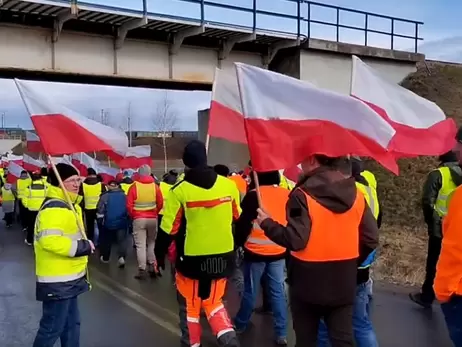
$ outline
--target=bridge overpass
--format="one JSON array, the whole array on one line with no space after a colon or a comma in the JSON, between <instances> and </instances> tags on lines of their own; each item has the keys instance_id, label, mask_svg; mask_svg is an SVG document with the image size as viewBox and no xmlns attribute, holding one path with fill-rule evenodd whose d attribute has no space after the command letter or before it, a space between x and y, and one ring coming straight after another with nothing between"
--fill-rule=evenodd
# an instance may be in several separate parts
<instances>
[{"instance_id":1,"label":"bridge overpass","mask_svg":"<svg viewBox=\"0 0 462 347\"><path fill-rule=\"evenodd\" d=\"M215 68L228 68L237 61L272 69L337 91L348 92L350 77L350 54L356 54L397 82L415 69L415 63L424 57L417 52L420 22L327 5L305 0L276 0L285 11L266 10L267 0L249 0L249 7L220 3L216 0L162 0L162 7L157 6L154 0L87 0L93 3L76 0L0 0L0 77L17 77L55 81L93 83L162 88L210 90ZM362 45L343 44L344 31L352 31L365 37ZM381 35L390 39L389 49L370 47L370 35ZM335 31L333 42L316 37L314 29L320 26ZM348 25L341 20L350 13L363 19L363 26ZM373 29L371 23L374 18L389 22L392 28L387 31ZM314 14L320 9L330 11L336 19L332 22L319 20ZM413 52L397 51L395 42L399 39L407 39ZM398 32L398 24L404 24L411 28L412 35ZM282 30L276 30L267 23L286 23ZM160 11L174 1L176 5L170 13ZM187 10L188 16L177 15Z\"/></svg>"}]
</instances>

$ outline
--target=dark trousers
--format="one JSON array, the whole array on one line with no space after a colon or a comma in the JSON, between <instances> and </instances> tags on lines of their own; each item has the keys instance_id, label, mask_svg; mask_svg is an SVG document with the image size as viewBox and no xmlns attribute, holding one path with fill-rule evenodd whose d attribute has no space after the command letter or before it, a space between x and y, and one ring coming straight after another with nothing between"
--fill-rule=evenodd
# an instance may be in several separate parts
<instances>
[{"instance_id":1,"label":"dark trousers","mask_svg":"<svg viewBox=\"0 0 462 347\"><path fill-rule=\"evenodd\" d=\"M23 229L27 229L28 223L28 218L27 220L28 214L28 210L23 204L21 200L19 202L19 216L21 225Z\"/></svg>"},{"instance_id":2,"label":"dark trousers","mask_svg":"<svg viewBox=\"0 0 462 347\"><path fill-rule=\"evenodd\" d=\"M88 210L84 210L86 232L87 236L88 239L94 242L97 241L93 238L95 238L95 229L96 213L96 209L92 210Z\"/></svg>"},{"instance_id":3,"label":"dark trousers","mask_svg":"<svg viewBox=\"0 0 462 347\"><path fill-rule=\"evenodd\" d=\"M11 226L13 224L14 218L14 212L9 212L11 213L5 213L4 216L4 220L6 224L6 226Z\"/></svg>"},{"instance_id":4,"label":"dark trousers","mask_svg":"<svg viewBox=\"0 0 462 347\"><path fill-rule=\"evenodd\" d=\"M449 333L451 339L455 347L462 347L462 296L453 296L449 302L441 304L441 306L445 319Z\"/></svg>"},{"instance_id":5,"label":"dark trousers","mask_svg":"<svg viewBox=\"0 0 462 347\"><path fill-rule=\"evenodd\" d=\"M80 347L80 316L78 304L78 298L74 296L74 298L62 300L53 300L43 302L43 310L42 317L40 321L40 325L34 342L33 347L53 347L59 338L60 339L62 347Z\"/></svg>"},{"instance_id":6,"label":"dark trousers","mask_svg":"<svg viewBox=\"0 0 462 347\"><path fill-rule=\"evenodd\" d=\"M33 243L34 239L34 234L35 224L36 218L38 214L38 211L32 211L28 210L27 217L28 224L27 227L27 234L26 239L28 243Z\"/></svg>"},{"instance_id":7,"label":"dark trousers","mask_svg":"<svg viewBox=\"0 0 462 347\"><path fill-rule=\"evenodd\" d=\"M422 287L422 293L421 297L422 301L426 302L431 303L435 300L435 294L433 288L434 280L436 273L436 268L440 253L441 249L442 239L434 236L430 236L428 242L428 248L426 264L426 274L424 283Z\"/></svg>"},{"instance_id":8,"label":"dark trousers","mask_svg":"<svg viewBox=\"0 0 462 347\"><path fill-rule=\"evenodd\" d=\"M100 254L104 261L109 261L111 253L112 246L115 242L117 244L118 254L118 258L122 257L125 258L127 250L127 238L128 234L127 229L112 230L104 228L100 228L99 242L99 246Z\"/></svg>"},{"instance_id":9,"label":"dark trousers","mask_svg":"<svg viewBox=\"0 0 462 347\"><path fill-rule=\"evenodd\" d=\"M296 339L296 347L317 347L318 331L321 319L324 319L328 332L332 347L354 347L353 324L353 305L349 305L333 307L309 304L290 293L290 305L292 313L293 323Z\"/></svg>"}]
</instances>

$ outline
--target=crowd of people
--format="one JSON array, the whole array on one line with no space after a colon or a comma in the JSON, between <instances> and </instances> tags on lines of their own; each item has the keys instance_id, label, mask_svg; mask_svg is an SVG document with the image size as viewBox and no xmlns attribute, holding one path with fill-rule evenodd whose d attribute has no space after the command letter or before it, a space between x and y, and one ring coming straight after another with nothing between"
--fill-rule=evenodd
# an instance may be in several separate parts
<instances>
[{"instance_id":1,"label":"crowd of people","mask_svg":"<svg viewBox=\"0 0 462 347\"><path fill-rule=\"evenodd\" d=\"M137 280L160 277L169 264L178 299L182 346L200 347L201 343L200 315L203 309L219 346L239 347L239 336L248 329L254 312L272 314L274 343L281 346L287 345L289 305L298 347L374 347L379 345L369 313L373 293L370 267L375 259L382 214L377 192L377 181L373 173L364 169L361 159L354 157L331 158L323 155L310 155L301 164L302 173L295 186L278 171L254 172L249 161L249 172L233 172L225 165L208 166L205 145L196 139L186 146L183 154L184 172L168 171L158 183L147 164L135 170L124 170L116 179L104 184L91 167L83 180L75 166L56 164L58 178L53 170L29 173L23 172L15 185L2 182L2 201L6 227L12 226L16 211L26 236L26 243L35 247L37 286L37 299L43 302L43 313L33 347L52 347L59 338L63 347L79 347L79 327L78 296L90 289L86 269L89 256L96 252L101 262L109 263L113 244L117 245L117 265L124 269L131 234L136 252L138 271L134 275ZM428 308L436 297L441 301L452 340L456 346L462 346L459 314L462 306L462 251L456 229L462 216L454 205L462 199L460 162L462 143L454 151L441 158L445 164L431 173L424 190L424 211L429 230L439 230L440 234L430 236L426 280L421 293L411 294L411 299ZM231 283L242 301L236 316L231 319L222 300ZM261 294L262 307L255 306ZM446 227L443 240L441 229Z\"/></svg>"}]
</instances>

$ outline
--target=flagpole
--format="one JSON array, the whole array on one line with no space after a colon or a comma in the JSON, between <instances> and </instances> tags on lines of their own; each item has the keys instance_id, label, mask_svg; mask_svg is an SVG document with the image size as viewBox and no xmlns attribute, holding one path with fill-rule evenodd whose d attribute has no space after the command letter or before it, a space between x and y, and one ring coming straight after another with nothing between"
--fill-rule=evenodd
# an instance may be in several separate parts
<instances>
[{"instance_id":1,"label":"flagpole","mask_svg":"<svg viewBox=\"0 0 462 347\"><path fill-rule=\"evenodd\" d=\"M51 167L58 181L60 187L63 191L64 197L74 215L76 219L79 230L83 238L83 239L88 240L82 221L77 212L69 196L68 192L65 187L61 177L56 167L56 166L52 160L52 158L48 153L47 155L48 159L51 165Z\"/></svg>"},{"instance_id":2,"label":"flagpole","mask_svg":"<svg viewBox=\"0 0 462 347\"><path fill-rule=\"evenodd\" d=\"M207 134L205 143L206 153L207 154L208 154L209 148L210 139L210 135L208 134Z\"/></svg>"},{"instance_id":3,"label":"flagpole","mask_svg":"<svg viewBox=\"0 0 462 347\"><path fill-rule=\"evenodd\" d=\"M234 63L234 67L236 72L236 76L239 93L239 96L243 113L244 119L244 125L247 141L248 139L248 131L247 124L245 116L246 112L246 108L243 101L243 90L240 82L238 69L236 65L236 63ZM261 194L260 189L258 177L256 172L254 168L252 167L253 176L254 180L258 204L261 209L264 209L262 202ZM251 152L249 148L249 156ZM249 141L246 142L249 143Z\"/></svg>"}]
</instances>

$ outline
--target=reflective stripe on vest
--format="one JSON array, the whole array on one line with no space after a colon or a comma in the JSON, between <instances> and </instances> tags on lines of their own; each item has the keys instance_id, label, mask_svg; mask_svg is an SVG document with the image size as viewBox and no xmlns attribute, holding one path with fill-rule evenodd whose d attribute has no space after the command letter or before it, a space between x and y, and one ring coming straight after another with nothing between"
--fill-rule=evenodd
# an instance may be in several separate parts
<instances>
[{"instance_id":1,"label":"reflective stripe on vest","mask_svg":"<svg viewBox=\"0 0 462 347\"><path fill-rule=\"evenodd\" d=\"M85 270L75 274L64 275L52 276L37 276L37 282L44 283L51 283L68 282L76 280L81 278L86 275L86 270Z\"/></svg>"},{"instance_id":2,"label":"reflective stripe on vest","mask_svg":"<svg viewBox=\"0 0 462 347\"><path fill-rule=\"evenodd\" d=\"M88 185L90 184L83 183L84 201L86 211L87 210L92 210L96 209L102 190L102 185L99 181L99 183L92 185Z\"/></svg>"},{"instance_id":3,"label":"reflective stripe on vest","mask_svg":"<svg viewBox=\"0 0 462 347\"><path fill-rule=\"evenodd\" d=\"M146 184L138 182L135 182L136 188L137 197L134 203L134 210L139 211L147 211L152 210L156 208L156 187L155 183L150 183Z\"/></svg>"},{"instance_id":4,"label":"reflective stripe on vest","mask_svg":"<svg viewBox=\"0 0 462 347\"><path fill-rule=\"evenodd\" d=\"M377 220L379 215L379 206L377 198L377 194L375 190L372 188L366 185L356 182L356 185L359 190L364 194L366 201L368 204L375 219Z\"/></svg>"},{"instance_id":5,"label":"reflective stripe on vest","mask_svg":"<svg viewBox=\"0 0 462 347\"><path fill-rule=\"evenodd\" d=\"M35 240L38 241L42 238L44 237L51 236L61 236L66 237L74 241L77 241L82 239L81 233L77 232L73 234L65 234L62 230L54 229L50 229L46 230L42 230L41 232L35 234Z\"/></svg>"},{"instance_id":6,"label":"reflective stripe on vest","mask_svg":"<svg viewBox=\"0 0 462 347\"><path fill-rule=\"evenodd\" d=\"M439 170L442 178L442 185L439 191L434 207L435 210L441 218L447 214L448 201L451 194L457 187L454 183L452 179L451 172L449 167L441 167L437 169Z\"/></svg>"},{"instance_id":7,"label":"reflective stripe on vest","mask_svg":"<svg viewBox=\"0 0 462 347\"><path fill-rule=\"evenodd\" d=\"M16 200L15 199L13 192L10 189L8 190L3 187L2 188L2 200L5 202L12 201Z\"/></svg>"},{"instance_id":8,"label":"reflective stripe on vest","mask_svg":"<svg viewBox=\"0 0 462 347\"><path fill-rule=\"evenodd\" d=\"M287 224L286 213L285 207L289 196L289 190L278 186L260 186L260 191L263 207L264 205L266 211L271 215L272 219L284 226ZM286 250L285 248L275 243L267 237L257 223L254 222L250 235L245 244L245 248L252 253L264 256L272 256L284 254Z\"/></svg>"},{"instance_id":9,"label":"reflective stripe on vest","mask_svg":"<svg viewBox=\"0 0 462 347\"><path fill-rule=\"evenodd\" d=\"M310 218L312 222L310 237L307 245L303 251L291 252L292 256L304 262L324 262L348 260L357 259L359 255L359 226L361 222L366 202L363 194L358 189L356 199L352 207L347 211L343 213L335 213L324 207L304 192L307 202Z\"/></svg>"}]
</instances>

